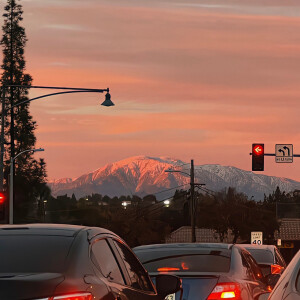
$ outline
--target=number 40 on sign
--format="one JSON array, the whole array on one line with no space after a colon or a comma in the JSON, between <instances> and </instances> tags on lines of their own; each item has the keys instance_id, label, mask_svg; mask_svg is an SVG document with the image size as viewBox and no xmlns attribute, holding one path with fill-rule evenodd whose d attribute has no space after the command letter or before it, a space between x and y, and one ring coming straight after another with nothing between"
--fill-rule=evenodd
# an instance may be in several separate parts
<instances>
[{"instance_id":1,"label":"number 40 on sign","mask_svg":"<svg viewBox=\"0 0 300 300\"><path fill-rule=\"evenodd\" d=\"M251 232L251 244L262 245L263 243L263 233L261 232Z\"/></svg>"}]
</instances>

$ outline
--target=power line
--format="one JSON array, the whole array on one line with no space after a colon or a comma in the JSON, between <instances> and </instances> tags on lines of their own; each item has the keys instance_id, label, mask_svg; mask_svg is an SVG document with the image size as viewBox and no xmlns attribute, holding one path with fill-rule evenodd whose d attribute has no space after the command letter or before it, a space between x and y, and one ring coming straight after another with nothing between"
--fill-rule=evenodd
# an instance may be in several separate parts
<instances>
[{"instance_id":1,"label":"power line","mask_svg":"<svg viewBox=\"0 0 300 300\"><path fill-rule=\"evenodd\" d=\"M157 201L154 203L147 206L141 208L141 210L145 210L149 208L153 207L153 205L161 204L163 202L167 200L174 199L174 197L168 197L166 198L165 198L161 200ZM171 190L173 189L187 185L189 184L184 184L179 186L166 190L156 193L156 194ZM156 195L154 194L153 194L151 195Z\"/></svg>"},{"instance_id":2,"label":"power line","mask_svg":"<svg viewBox=\"0 0 300 300\"><path fill-rule=\"evenodd\" d=\"M184 184L171 188L165 190L152 194L149 195L155 195L166 192L167 191L168 191L179 188L180 187L182 187L186 185L189 185L189 183L185 183L187 184Z\"/></svg>"},{"instance_id":3,"label":"power line","mask_svg":"<svg viewBox=\"0 0 300 300\"><path fill-rule=\"evenodd\" d=\"M150 210L146 211L144 211L144 213L139 216L141 217L145 217L147 215L151 214L155 211L159 209L163 208L163 206L157 206L159 207L154 207ZM173 200L178 198L176 196L176 198L174 197L172 198L168 198L163 200L163 201L171 199ZM187 193L183 193L179 196L182 196ZM160 202L158 203L156 204L164 204Z\"/></svg>"},{"instance_id":4,"label":"power line","mask_svg":"<svg viewBox=\"0 0 300 300\"><path fill-rule=\"evenodd\" d=\"M156 205L163 204L164 201L169 200L173 200L179 198L179 196L181 196L187 193L188 192L184 191L180 193L178 193L180 194L176 196L178 197L171 197L165 198L161 200L156 202L156 203L149 205L145 207L140 208L140 211L138 213L142 213L140 215L141 217L163 207L164 206L158 206ZM132 212L129 212L133 214L130 216L133 216L138 212L136 211ZM153 208L149 210L148 210L149 208ZM157 207L152 207L155 206ZM136 217L138 217L137 215Z\"/></svg>"}]
</instances>

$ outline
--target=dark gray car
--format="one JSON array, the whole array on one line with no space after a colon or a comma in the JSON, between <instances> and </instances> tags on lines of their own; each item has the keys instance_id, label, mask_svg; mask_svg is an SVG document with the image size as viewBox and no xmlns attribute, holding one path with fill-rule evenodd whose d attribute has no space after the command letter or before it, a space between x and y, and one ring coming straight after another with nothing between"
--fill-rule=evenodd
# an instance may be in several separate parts
<instances>
[{"instance_id":1,"label":"dark gray car","mask_svg":"<svg viewBox=\"0 0 300 300\"><path fill-rule=\"evenodd\" d=\"M177 277L158 277L159 286L155 288L146 271L131 250L122 239L112 232L102 228L67 225L37 224L33 225L10 225L0 227L0 300L54 300L58 299L63 300L161 300L172 291L172 293L180 289L181 283Z\"/></svg>"},{"instance_id":2,"label":"dark gray car","mask_svg":"<svg viewBox=\"0 0 300 300\"><path fill-rule=\"evenodd\" d=\"M216 244L189 243L185 244L162 244L142 246L134 248L133 250L155 281L155 277L159 274L171 274L179 276L182 280L183 290L183 300L189 300L199 299L204 300L226 299L251 300L256 299L262 294L267 292L267 280L263 275L258 265L249 252L239 245L221 244ZM180 299L180 294L178 293L169 297L169 299Z\"/></svg>"}]
</instances>

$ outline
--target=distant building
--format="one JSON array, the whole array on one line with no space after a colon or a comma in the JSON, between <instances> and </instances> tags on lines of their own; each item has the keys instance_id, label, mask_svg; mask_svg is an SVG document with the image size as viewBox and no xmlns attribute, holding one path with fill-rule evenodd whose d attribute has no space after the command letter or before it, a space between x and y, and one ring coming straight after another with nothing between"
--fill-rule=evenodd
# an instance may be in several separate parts
<instances>
[{"instance_id":1,"label":"distant building","mask_svg":"<svg viewBox=\"0 0 300 300\"><path fill-rule=\"evenodd\" d=\"M300 248L300 217L299 219L293 218L286 218L280 220L280 227L279 231L276 231L274 235L276 241L280 240L280 245L278 245L282 254L287 261L289 262L296 253Z\"/></svg>"},{"instance_id":2,"label":"distant building","mask_svg":"<svg viewBox=\"0 0 300 300\"><path fill-rule=\"evenodd\" d=\"M191 242L191 227L189 226L184 226L174 231L166 238L165 242L168 243L187 243ZM211 243L221 243L221 240L219 235L216 231L212 229L200 228L196 228L196 242ZM228 230L228 232L223 241L223 243L232 243L234 237L231 230Z\"/></svg>"},{"instance_id":3,"label":"distant building","mask_svg":"<svg viewBox=\"0 0 300 300\"><path fill-rule=\"evenodd\" d=\"M288 263L300 248L300 219L292 218L280 219L280 229L274 233L274 244L276 244L280 250L280 251ZM171 233L165 240L166 243L187 243L191 242L191 226L183 226L176 230ZM196 228L196 242L209 243L221 243L220 236L216 231L212 229L200 228ZM224 237L223 243L232 243L234 238L231 230L228 230L227 236ZM237 243L249 243L249 241L243 241L238 238ZM278 241L279 239L282 245L278 245Z\"/></svg>"}]
</instances>

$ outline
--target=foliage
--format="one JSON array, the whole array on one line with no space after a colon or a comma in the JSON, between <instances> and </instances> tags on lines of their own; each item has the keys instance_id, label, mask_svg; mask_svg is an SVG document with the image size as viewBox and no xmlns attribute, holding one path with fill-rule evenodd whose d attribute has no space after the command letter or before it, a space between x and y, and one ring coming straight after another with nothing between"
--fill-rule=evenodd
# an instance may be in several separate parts
<instances>
[{"instance_id":1,"label":"foliage","mask_svg":"<svg viewBox=\"0 0 300 300\"><path fill-rule=\"evenodd\" d=\"M229 188L220 192L219 192L214 196L202 196L198 209L197 214L198 215L197 224L199 227L203 227L215 229L220 236L221 240L224 240L229 228L234 236L234 244L239 239L243 241L250 242L251 231L262 231L267 242L273 242L274 238L274 233L279 227L276 217L276 213L274 207L270 206L266 203L250 200L243 193L239 193L233 188Z\"/></svg>"},{"instance_id":2,"label":"foliage","mask_svg":"<svg viewBox=\"0 0 300 300\"><path fill-rule=\"evenodd\" d=\"M17 0L8 0L4 10L4 15L3 36L1 40L1 44L3 49L3 57L1 81L2 85L9 84L30 86L32 82L31 76L25 72L26 68L26 62L24 58L24 51L27 40L24 28L20 24L23 19L22 15L23 13L21 4L17 4ZM45 180L46 176L45 163L42 159L38 161L33 158L33 152L26 152L19 156L15 162L15 179L14 183L15 197L15 222L28 222L29 217L37 218L35 207L38 199L41 202L43 197L49 196L49 189L46 185ZM35 148L36 139L34 132L37 126L29 112L29 103L14 107L14 118L11 118L7 113L5 119L5 141L14 140L13 148L6 143L5 150L5 169L6 187L9 170L9 159L22 151ZM7 88L6 91L5 111L7 111L11 105L24 101L28 99L28 88ZM14 127L13 133L11 136L10 127L12 123Z\"/></svg>"},{"instance_id":3,"label":"foliage","mask_svg":"<svg viewBox=\"0 0 300 300\"><path fill-rule=\"evenodd\" d=\"M46 222L66 223L83 225L104 227L120 235L132 247L143 244L160 243L164 241L168 233L186 225L190 225L189 208L190 195L185 190L177 190L173 196L169 207L165 207L162 200L157 200L155 195L149 195L143 198L136 196L124 196L111 198L97 194L81 198L77 200L73 194L71 198L66 195L53 198L47 203L46 216ZM244 194L236 192L232 187L212 195L196 193L197 204L196 223L198 227L215 229L224 240L229 229L234 233L234 242L238 240L249 242L251 231L263 231L266 243L274 243L274 232L279 226L273 206L266 202L257 202L249 199ZM126 208L122 205L123 200L130 203Z\"/></svg>"}]
</instances>

